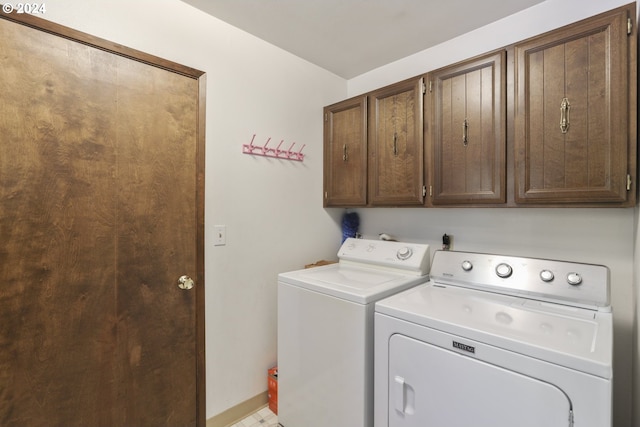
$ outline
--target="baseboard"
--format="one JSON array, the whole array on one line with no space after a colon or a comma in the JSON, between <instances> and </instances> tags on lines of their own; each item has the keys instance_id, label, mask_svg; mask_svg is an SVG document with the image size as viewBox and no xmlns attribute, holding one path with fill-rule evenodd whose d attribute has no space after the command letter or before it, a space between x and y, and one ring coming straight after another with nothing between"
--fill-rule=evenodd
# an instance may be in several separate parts
<instances>
[{"instance_id":1,"label":"baseboard","mask_svg":"<svg viewBox=\"0 0 640 427\"><path fill-rule=\"evenodd\" d=\"M219 414L207 420L206 427L228 427L240 421L249 415L257 411L268 404L268 392L266 391L234 406Z\"/></svg>"}]
</instances>

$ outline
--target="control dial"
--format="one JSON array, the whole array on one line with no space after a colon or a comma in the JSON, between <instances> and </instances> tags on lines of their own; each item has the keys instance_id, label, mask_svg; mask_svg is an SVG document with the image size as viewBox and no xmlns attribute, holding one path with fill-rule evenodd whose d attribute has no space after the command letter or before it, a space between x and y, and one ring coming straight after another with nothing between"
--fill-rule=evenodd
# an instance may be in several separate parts
<instances>
[{"instance_id":1,"label":"control dial","mask_svg":"<svg viewBox=\"0 0 640 427\"><path fill-rule=\"evenodd\" d=\"M548 270L545 269L540 272L540 277L542 281L546 282L550 282L554 280L554 275L552 271Z\"/></svg>"},{"instance_id":2,"label":"control dial","mask_svg":"<svg viewBox=\"0 0 640 427\"><path fill-rule=\"evenodd\" d=\"M497 265L495 270L497 275L502 278L508 278L512 273L512 267L509 265L505 263L501 263Z\"/></svg>"},{"instance_id":3,"label":"control dial","mask_svg":"<svg viewBox=\"0 0 640 427\"><path fill-rule=\"evenodd\" d=\"M403 247L397 251L397 258L401 260L405 260L411 257L413 253L412 249L408 247Z\"/></svg>"},{"instance_id":4,"label":"control dial","mask_svg":"<svg viewBox=\"0 0 640 427\"><path fill-rule=\"evenodd\" d=\"M578 273L572 272L567 275L567 282L571 285L576 286L581 284L582 282L582 278L580 274Z\"/></svg>"},{"instance_id":5,"label":"control dial","mask_svg":"<svg viewBox=\"0 0 640 427\"><path fill-rule=\"evenodd\" d=\"M464 271L468 271L472 270L473 266L473 265L470 261L466 260L462 262L461 266Z\"/></svg>"}]
</instances>

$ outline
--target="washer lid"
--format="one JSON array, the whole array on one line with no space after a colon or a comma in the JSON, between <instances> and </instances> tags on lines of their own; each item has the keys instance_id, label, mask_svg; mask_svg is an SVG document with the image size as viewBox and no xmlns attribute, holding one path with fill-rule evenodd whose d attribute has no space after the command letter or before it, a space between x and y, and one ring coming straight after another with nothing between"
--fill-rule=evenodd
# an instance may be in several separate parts
<instances>
[{"instance_id":1,"label":"washer lid","mask_svg":"<svg viewBox=\"0 0 640 427\"><path fill-rule=\"evenodd\" d=\"M428 276L416 276L412 274L406 274L361 266L339 263L324 266L278 274L279 281L328 295L362 304L371 303L428 280Z\"/></svg>"},{"instance_id":2,"label":"washer lid","mask_svg":"<svg viewBox=\"0 0 640 427\"><path fill-rule=\"evenodd\" d=\"M608 379L612 378L612 317L610 312L603 312L475 290L437 284L429 282L376 303L376 312L485 343Z\"/></svg>"}]
</instances>

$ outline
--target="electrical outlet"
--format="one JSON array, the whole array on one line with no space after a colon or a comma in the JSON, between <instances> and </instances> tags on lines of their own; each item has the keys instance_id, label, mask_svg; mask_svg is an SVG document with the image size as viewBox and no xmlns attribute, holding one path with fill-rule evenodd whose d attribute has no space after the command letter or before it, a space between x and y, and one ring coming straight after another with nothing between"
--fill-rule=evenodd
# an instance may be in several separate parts
<instances>
[{"instance_id":1,"label":"electrical outlet","mask_svg":"<svg viewBox=\"0 0 640 427\"><path fill-rule=\"evenodd\" d=\"M226 245L226 225L215 225L214 228L214 246L222 246Z\"/></svg>"},{"instance_id":2,"label":"electrical outlet","mask_svg":"<svg viewBox=\"0 0 640 427\"><path fill-rule=\"evenodd\" d=\"M442 237L442 249L445 250L451 250L453 245L453 236L445 234Z\"/></svg>"}]
</instances>

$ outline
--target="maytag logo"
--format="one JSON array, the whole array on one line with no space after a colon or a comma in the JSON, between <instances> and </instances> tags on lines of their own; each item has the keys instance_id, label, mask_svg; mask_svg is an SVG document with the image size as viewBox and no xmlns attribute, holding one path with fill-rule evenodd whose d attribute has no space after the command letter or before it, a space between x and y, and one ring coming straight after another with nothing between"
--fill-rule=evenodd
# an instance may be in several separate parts
<instances>
[{"instance_id":1,"label":"maytag logo","mask_svg":"<svg viewBox=\"0 0 640 427\"><path fill-rule=\"evenodd\" d=\"M454 341L453 342L453 347L467 352L475 354L475 347L471 346L461 343Z\"/></svg>"}]
</instances>

